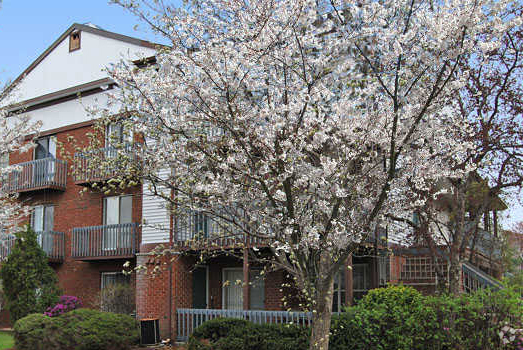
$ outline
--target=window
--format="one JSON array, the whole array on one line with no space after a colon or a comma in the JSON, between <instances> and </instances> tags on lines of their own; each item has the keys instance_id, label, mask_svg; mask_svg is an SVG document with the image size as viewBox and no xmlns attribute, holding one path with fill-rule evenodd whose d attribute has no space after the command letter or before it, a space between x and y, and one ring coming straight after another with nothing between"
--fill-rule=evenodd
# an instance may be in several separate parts
<instances>
[{"instance_id":1,"label":"window","mask_svg":"<svg viewBox=\"0 0 523 350\"><path fill-rule=\"evenodd\" d=\"M353 264L353 285L354 299L357 300L364 296L370 289L371 282L369 272L369 264Z\"/></svg>"},{"instance_id":2,"label":"window","mask_svg":"<svg viewBox=\"0 0 523 350\"><path fill-rule=\"evenodd\" d=\"M75 51L80 49L81 37L81 32L77 30L73 32L72 32L69 37L69 52Z\"/></svg>"},{"instance_id":3,"label":"window","mask_svg":"<svg viewBox=\"0 0 523 350\"><path fill-rule=\"evenodd\" d=\"M0 156L0 169L7 168L9 165L9 153L5 153Z\"/></svg>"},{"instance_id":4,"label":"window","mask_svg":"<svg viewBox=\"0 0 523 350\"><path fill-rule=\"evenodd\" d=\"M198 211L194 211L192 215L193 217L193 229L194 235L199 237L202 238L208 238L209 236L209 218L204 214Z\"/></svg>"},{"instance_id":5,"label":"window","mask_svg":"<svg viewBox=\"0 0 523 350\"><path fill-rule=\"evenodd\" d=\"M7 181L8 181L9 175L6 171L6 173L2 172L9 166L9 153L5 153L0 155L0 182L3 183Z\"/></svg>"},{"instance_id":6,"label":"window","mask_svg":"<svg viewBox=\"0 0 523 350\"><path fill-rule=\"evenodd\" d=\"M56 158L56 141L55 137L44 137L46 138L41 138L36 141L36 145L34 158L35 160L49 158Z\"/></svg>"},{"instance_id":7,"label":"window","mask_svg":"<svg viewBox=\"0 0 523 350\"><path fill-rule=\"evenodd\" d=\"M238 269L227 268L223 270L223 309L230 309L239 310L243 309L243 292L242 288L243 278L243 272L242 268Z\"/></svg>"},{"instance_id":8,"label":"window","mask_svg":"<svg viewBox=\"0 0 523 350\"><path fill-rule=\"evenodd\" d=\"M346 294L345 271L346 267L344 265L340 270L334 277L334 286L333 303L332 312L341 312L342 306L346 304Z\"/></svg>"},{"instance_id":9,"label":"window","mask_svg":"<svg viewBox=\"0 0 523 350\"><path fill-rule=\"evenodd\" d=\"M388 256L381 257L377 256L379 257L376 257L378 264L378 280L379 286L386 286L387 284L390 280L390 260Z\"/></svg>"},{"instance_id":10,"label":"window","mask_svg":"<svg viewBox=\"0 0 523 350\"><path fill-rule=\"evenodd\" d=\"M103 209L104 207L103 218L104 229L103 236L103 248L113 250L117 248L127 248L131 247L132 237L132 228L130 227L121 226L121 225L132 223L132 196L115 196L104 198Z\"/></svg>"},{"instance_id":11,"label":"window","mask_svg":"<svg viewBox=\"0 0 523 350\"><path fill-rule=\"evenodd\" d=\"M124 196L118 196L108 197L104 198L104 225L110 225L132 223L132 196L128 195Z\"/></svg>"},{"instance_id":12,"label":"window","mask_svg":"<svg viewBox=\"0 0 523 350\"><path fill-rule=\"evenodd\" d=\"M123 285L130 285L130 275L125 274L122 272L102 272L101 285L101 289L105 289L111 286L118 285L118 284Z\"/></svg>"},{"instance_id":13,"label":"window","mask_svg":"<svg viewBox=\"0 0 523 350\"><path fill-rule=\"evenodd\" d=\"M33 179L35 184L40 184L45 182L54 180L55 172L55 163L53 159L57 158L56 157L56 141L55 137L44 137L46 138L41 138L36 141L36 147L34 153L34 160L40 160L34 167L33 173L34 179Z\"/></svg>"},{"instance_id":14,"label":"window","mask_svg":"<svg viewBox=\"0 0 523 350\"><path fill-rule=\"evenodd\" d=\"M134 312L135 307L134 294L135 292L132 288L130 275L125 274L121 272L102 272L101 277L101 309L104 311L126 314L130 314Z\"/></svg>"},{"instance_id":15,"label":"window","mask_svg":"<svg viewBox=\"0 0 523 350\"><path fill-rule=\"evenodd\" d=\"M42 205L34 207L32 212L31 219L31 225L32 229L36 232L49 231L53 231L54 225L54 206L50 205Z\"/></svg>"},{"instance_id":16,"label":"window","mask_svg":"<svg viewBox=\"0 0 523 350\"><path fill-rule=\"evenodd\" d=\"M264 310L265 306L265 283L264 276L261 272L263 270L254 269L250 271L250 284L251 282L250 289L250 310Z\"/></svg>"},{"instance_id":17,"label":"window","mask_svg":"<svg viewBox=\"0 0 523 350\"><path fill-rule=\"evenodd\" d=\"M132 143L133 137L132 131L126 129L121 123L117 122L113 122L106 126L105 143L106 147L117 146L123 144Z\"/></svg>"},{"instance_id":18,"label":"window","mask_svg":"<svg viewBox=\"0 0 523 350\"><path fill-rule=\"evenodd\" d=\"M223 284L222 295L223 301L222 309L230 309L239 310L243 309L243 268L223 268ZM257 310L263 310L265 306L265 285L263 275L261 274L261 270L254 269L249 271L251 272L249 278L251 283L249 287L250 299L250 309Z\"/></svg>"},{"instance_id":19,"label":"window","mask_svg":"<svg viewBox=\"0 0 523 350\"><path fill-rule=\"evenodd\" d=\"M54 241L54 235L44 235L44 232L48 232L53 231L54 227L54 206L50 205L43 205L34 207L32 212L31 219L31 226L33 230L37 233L37 239L39 244L45 252L49 254L53 251Z\"/></svg>"}]
</instances>

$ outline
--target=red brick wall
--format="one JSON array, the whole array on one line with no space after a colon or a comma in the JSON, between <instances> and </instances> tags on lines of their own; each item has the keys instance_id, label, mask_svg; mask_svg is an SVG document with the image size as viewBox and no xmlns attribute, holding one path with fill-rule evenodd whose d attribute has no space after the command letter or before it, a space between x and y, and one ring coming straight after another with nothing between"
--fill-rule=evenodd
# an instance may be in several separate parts
<instances>
[{"instance_id":1,"label":"red brick wall","mask_svg":"<svg viewBox=\"0 0 523 350\"><path fill-rule=\"evenodd\" d=\"M137 256L137 265L148 267L147 270L137 273L136 280L136 297L137 319L152 318L158 318L160 322L160 333L162 338L167 338L169 331L168 319L169 305L168 293L169 289L168 283L169 279L169 270L164 266L156 273L152 274L154 267L161 264L149 256L141 254ZM164 259L162 262L166 262Z\"/></svg>"},{"instance_id":2,"label":"red brick wall","mask_svg":"<svg viewBox=\"0 0 523 350\"><path fill-rule=\"evenodd\" d=\"M146 271L138 273L136 282L137 318L158 318L160 322L160 333L162 338L167 338L169 334L168 318L169 314L169 259L165 257L160 258L153 255L140 254L137 258L137 264L147 267ZM176 308L192 308L192 271L194 267L195 258L191 256L179 255L174 258L172 264L172 333L171 337L176 337ZM222 309L222 268L242 268L242 260L232 257L220 256L207 261L209 280L209 309ZM268 274L265 279L265 310L283 310L282 298L287 289L281 287L284 281L288 282L283 271L276 271ZM152 250L153 244L141 247L142 252ZM159 266L156 273L152 273L156 266ZM290 305L297 309L297 302Z\"/></svg>"},{"instance_id":3,"label":"red brick wall","mask_svg":"<svg viewBox=\"0 0 523 350\"><path fill-rule=\"evenodd\" d=\"M124 259L116 260L100 260L87 262L71 259L71 234L73 228L78 227L102 225L103 221L103 198L107 195L95 190L90 189L84 193L80 193L83 187L76 185L69 169L67 179L66 191L43 190L21 193L19 199L29 205L50 204L54 205L54 231L65 233L65 260L61 263L52 263L51 265L58 274L59 282L64 294L79 296L87 306L94 306L98 304L97 297L100 291L102 272L114 272L123 270ZM74 144L68 142L68 137L72 136L80 143L86 144L88 140L86 134L93 131L93 126L86 126L79 128L60 132L55 135L59 143L63 143L65 154L74 155L75 151ZM142 202L141 185L121 192L133 195L133 222L141 223ZM10 155L10 165L33 160L34 149L22 154L14 153ZM59 147L57 153L57 159L64 159ZM72 164L72 160L65 157L70 168ZM136 245L141 241L139 232ZM134 258L130 264L135 265Z\"/></svg>"}]
</instances>

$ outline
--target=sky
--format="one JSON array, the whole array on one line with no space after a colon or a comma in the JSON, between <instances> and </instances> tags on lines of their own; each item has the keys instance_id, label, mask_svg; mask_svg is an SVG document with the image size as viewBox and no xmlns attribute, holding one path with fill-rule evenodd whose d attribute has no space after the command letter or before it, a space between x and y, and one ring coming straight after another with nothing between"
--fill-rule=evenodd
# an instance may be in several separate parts
<instances>
[{"instance_id":1,"label":"sky","mask_svg":"<svg viewBox=\"0 0 523 350\"><path fill-rule=\"evenodd\" d=\"M55 0L0 0L0 83L4 83L9 80L13 80L26 68L65 31L74 23L86 23L90 22L106 30L151 41L158 41L154 34L146 30L146 25L140 22L132 15L117 5L109 4L107 0L79 0L75 1ZM135 25L138 25L138 31L134 30Z\"/></svg>"},{"instance_id":2,"label":"sky","mask_svg":"<svg viewBox=\"0 0 523 350\"><path fill-rule=\"evenodd\" d=\"M117 5L109 4L107 0L79 0L75 1L67 0L0 0L1 4L0 13L0 87L7 81L13 80L26 68L65 31L74 23L92 23L106 30L155 42L161 42L161 40L148 30L145 24ZM512 224L523 220L523 207L514 200L509 209L501 214L506 217L503 221L505 228L510 228Z\"/></svg>"}]
</instances>

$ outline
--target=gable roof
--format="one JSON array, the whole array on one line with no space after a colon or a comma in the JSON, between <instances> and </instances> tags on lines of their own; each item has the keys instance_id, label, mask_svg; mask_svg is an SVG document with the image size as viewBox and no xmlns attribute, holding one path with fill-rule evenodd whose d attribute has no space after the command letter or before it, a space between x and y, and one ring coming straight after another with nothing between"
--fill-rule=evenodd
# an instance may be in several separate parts
<instances>
[{"instance_id":1,"label":"gable roof","mask_svg":"<svg viewBox=\"0 0 523 350\"><path fill-rule=\"evenodd\" d=\"M77 30L94 34L104 37L121 41L148 48L154 49L163 45L153 43L148 41L124 35L108 31L89 25L74 23L56 40L35 60L5 89L2 95L0 95L0 99L3 97L27 75L42 61L65 39L74 31Z\"/></svg>"}]
</instances>

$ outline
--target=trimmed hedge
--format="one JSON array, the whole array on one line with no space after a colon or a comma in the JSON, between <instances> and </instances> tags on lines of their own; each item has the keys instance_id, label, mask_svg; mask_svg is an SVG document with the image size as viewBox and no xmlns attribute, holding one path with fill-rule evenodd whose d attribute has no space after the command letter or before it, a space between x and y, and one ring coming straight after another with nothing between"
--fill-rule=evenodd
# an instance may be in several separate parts
<instances>
[{"instance_id":1,"label":"trimmed hedge","mask_svg":"<svg viewBox=\"0 0 523 350\"><path fill-rule=\"evenodd\" d=\"M308 343L309 329L305 327L301 327L294 325L280 325L270 324L258 325L244 320L227 318L219 318L206 322L196 329L190 338L188 344L188 350L234 350L238 349L247 350L287 350L304 349L308 348Z\"/></svg>"},{"instance_id":2,"label":"trimmed hedge","mask_svg":"<svg viewBox=\"0 0 523 350\"><path fill-rule=\"evenodd\" d=\"M31 314L17 321L14 326L15 346L17 350L68 350L72 349L79 350L125 350L139 342L139 332L137 322L130 316L87 309L77 309L53 318L42 314Z\"/></svg>"},{"instance_id":3,"label":"trimmed hedge","mask_svg":"<svg viewBox=\"0 0 523 350\"><path fill-rule=\"evenodd\" d=\"M504 333L511 336L510 329L521 329L523 317L523 302L516 292L509 290L502 290L497 292L481 291L471 295L465 294L458 297L446 296L423 296L413 288L400 286L371 290L359 303L332 319L329 350L366 350L370 349L385 350L485 350L496 349L510 350L523 348L523 339L521 334L517 333L513 340L504 345L499 333L505 328ZM202 324L189 339L188 350L248 350L253 349L274 350L307 349L310 329L293 325L257 325L244 320L220 318Z\"/></svg>"}]
</instances>

